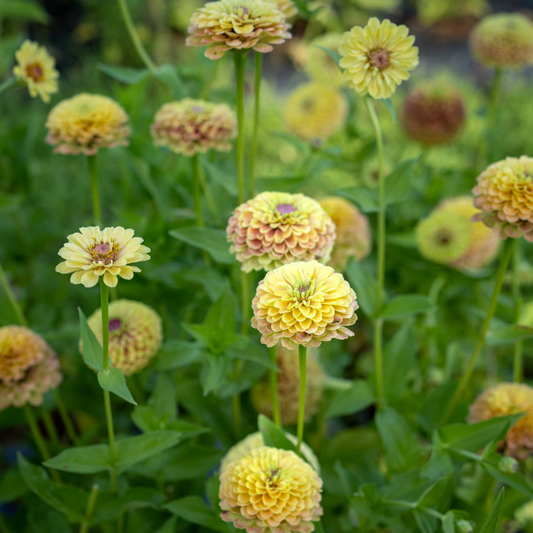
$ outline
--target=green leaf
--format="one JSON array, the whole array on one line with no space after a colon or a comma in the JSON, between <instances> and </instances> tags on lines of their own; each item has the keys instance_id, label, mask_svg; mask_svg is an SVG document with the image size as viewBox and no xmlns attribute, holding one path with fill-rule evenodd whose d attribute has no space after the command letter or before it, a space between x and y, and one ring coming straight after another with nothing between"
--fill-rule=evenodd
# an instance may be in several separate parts
<instances>
[{"instance_id":1,"label":"green leaf","mask_svg":"<svg viewBox=\"0 0 533 533\"><path fill-rule=\"evenodd\" d=\"M341 72L343 71L343 70L339 63L342 57L339 53L326 48L318 45L314 45L316 46L314 47L322 50L326 53L334 60L338 67Z\"/></svg>"},{"instance_id":2,"label":"green leaf","mask_svg":"<svg viewBox=\"0 0 533 533\"><path fill-rule=\"evenodd\" d=\"M169 232L171 236L185 243L203 250L207 251L216 262L224 264L231 264L235 263L235 257L230 253L225 230L211 228L189 227L188 228L176 229Z\"/></svg>"},{"instance_id":3,"label":"green leaf","mask_svg":"<svg viewBox=\"0 0 533 533\"><path fill-rule=\"evenodd\" d=\"M44 505L39 505L29 507L28 522L31 527L31 531L35 533L47 533L51 532L56 533L72 533L72 530L64 516L59 512Z\"/></svg>"},{"instance_id":4,"label":"green leaf","mask_svg":"<svg viewBox=\"0 0 533 533\"><path fill-rule=\"evenodd\" d=\"M395 320L400 319L417 314L425 313L431 310L434 306L428 296L417 294L409 294L394 297L385 304L382 310L379 314L379 317L385 320Z\"/></svg>"},{"instance_id":5,"label":"green leaf","mask_svg":"<svg viewBox=\"0 0 533 533\"><path fill-rule=\"evenodd\" d=\"M92 474L109 470L110 465L109 448L107 444L97 444L99 445L83 446L67 449L43 463L46 467L73 473L84 474Z\"/></svg>"},{"instance_id":6,"label":"green leaf","mask_svg":"<svg viewBox=\"0 0 533 533\"><path fill-rule=\"evenodd\" d=\"M427 488L417 501L415 505L419 508L438 508L443 505L443 502L449 501L453 491L452 475L448 475L442 477L434 482L429 488Z\"/></svg>"},{"instance_id":7,"label":"green leaf","mask_svg":"<svg viewBox=\"0 0 533 533\"><path fill-rule=\"evenodd\" d=\"M231 531L230 527L225 523L221 519L215 511L207 506L201 498L197 496L189 496L175 500L162 507L175 515L191 523L216 531L223 533L227 533Z\"/></svg>"},{"instance_id":8,"label":"green leaf","mask_svg":"<svg viewBox=\"0 0 533 533\"><path fill-rule=\"evenodd\" d=\"M19 471L14 467L1 475L0 480L0 505L15 500L19 498L28 492L28 488Z\"/></svg>"},{"instance_id":9,"label":"green leaf","mask_svg":"<svg viewBox=\"0 0 533 533\"><path fill-rule=\"evenodd\" d=\"M394 122L396 122L397 116L396 118L396 113L394 107L390 98L386 98L388 99L382 99L382 100L386 106L390 113Z\"/></svg>"},{"instance_id":10,"label":"green leaf","mask_svg":"<svg viewBox=\"0 0 533 533\"><path fill-rule=\"evenodd\" d=\"M170 340L165 342L154 360L154 368L161 370L173 370L191 364L200 362L203 356L201 349L200 344L182 340Z\"/></svg>"},{"instance_id":11,"label":"green leaf","mask_svg":"<svg viewBox=\"0 0 533 533\"><path fill-rule=\"evenodd\" d=\"M220 355L209 355L207 358L208 365L207 366L208 369L204 379L202 381L204 393L205 396L220 388L222 384L226 381L226 372L227 366L225 358Z\"/></svg>"},{"instance_id":12,"label":"green leaf","mask_svg":"<svg viewBox=\"0 0 533 533\"><path fill-rule=\"evenodd\" d=\"M207 158L200 158L202 166L210 180L216 183L222 187L231 195L237 197L238 195L238 185L236 175L236 173L227 172L216 165L210 163Z\"/></svg>"},{"instance_id":13,"label":"green leaf","mask_svg":"<svg viewBox=\"0 0 533 533\"><path fill-rule=\"evenodd\" d=\"M256 179L256 189L261 192L266 191L271 191L273 190L281 192L295 192L303 187L310 177L305 174L301 176L270 177L269 178L261 177Z\"/></svg>"},{"instance_id":14,"label":"green leaf","mask_svg":"<svg viewBox=\"0 0 533 533\"><path fill-rule=\"evenodd\" d=\"M361 309L369 318L373 318L377 311L376 307L377 281L374 277L363 264L351 260L345 270L346 277L357 294L357 300Z\"/></svg>"},{"instance_id":15,"label":"green leaf","mask_svg":"<svg viewBox=\"0 0 533 533\"><path fill-rule=\"evenodd\" d=\"M119 368L114 367L98 372L98 381L102 389L112 392L133 405L137 405L127 386L124 374L122 372Z\"/></svg>"},{"instance_id":16,"label":"green leaf","mask_svg":"<svg viewBox=\"0 0 533 533\"><path fill-rule=\"evenodd\" d=\"M438 522L436 518L420 511L413 511L413 515L417 524L419 528L422 533L434 533L437 527Z\"/></svg>"},{"instance_id":17,"label":"green leaf","mask_svg":"<svg viewBox=\"0 0 533 533\"><path fill-rule=\"evenodd\" d=\"M299 13L301 17L309 20L316 15L319 11L323 9L323 5L313 9L310 9L307 0L294 0L295 3L298 9Z\"/></svg>"},{"instance_id":18,"label":"green leaf","mask_svg":"<svg viewBox=\"0 0 533 533\"><path fill-rule=\"evenodd\" d=\"M269 132L284 140L289 143L300 152L303 153L307 152L309 149L309 144L304 141L298 137L294 136L287 132L279 130Z\"/></svg>"},{"instance_id":19,"label":"green leaf","mask_svg":"<svg viewBox=\"0 0 533 533\"><path fill-rule=\"evenodd\" d=\"M98 63L97 68L115 80L130 85L135 85L150 75L150 71L147 69L139 69L128 67L107 65L102 63Z\"/></svg>"},{"instance_id":20,"label":"green leaf","mask_svg":"<svg viewBox=\"0 0 533 533\"><path fill-rule=\"evenodd\" d=\"M229 346L225 352L224 356L232 359L249 361L257 364L269 369L279 372L280 370L276 363L272 362L269 355L268 349L263 345L253 341L253 339L239 335L237 337L237 342Z\"/></svg>"},{"instance_id":21,"label":"green leaf","mask_svg":"<svg viewBox=\"0 0 533 533\"><path fill-rule=\"evenodd\" d=\"M288 439L283 430L279 428L269 419L263 415L259 415L258 420L258 427L262 434L266 446L268 446L296 452L296 445Z\"/></svg>"},{"instance_id":22,"label":"green leaf","mask_svg":"<svg viewBox=\"0 0 533 533\"><path fill-rule=\"evenodd\" d=\"M375 191L362 187L356 186L352 186L334 190L335 193L347 199L357 205L363 213L374 213L379 211L379 204L378 197Z\"/></svg>"},{"instance_id":23,"label":"green leaf","mask_svg":"<svg viewBox=\"0 0 533 533\"><path fill-rule=\"evenodd\" d=\"M210 327L219 335L229 331L234 334L236 326L236 301L233 293L228 283L224 291L220 297L210 308L203 325Z\"/></svg>"},{"instance_id":24,"label":"green leaf","mask_svg":"<svg viewBox=\"0 0 533 533\"><path fill-rule=\"evenodd\" d=\"M165 500L163 494L157 489L149 487L134 487L128 489L125 493L120 495L114 494L102 494L98 497L92 520L92 523L97 524L103 522L107 522L118 518L125 513L131 510L146 508L158 508Z\"/></svg>"},{"instance_id":25,"label":"green leaf","mask_svg":"<svg viewBox=\"0 0 533 533\"><path fill-rule=\"evenodd\" d=\"M386 178L387 185L385 189L385 201L386 205L391 205L406 200L410 192L411 181L414 171L414 169L420 158L416 158L400 163Z\"/></svg>"},{"instance_id":26,"label":"green leaf","mask_svg":"<svg viewBox=\"0 0 533 533\"><path fill-rule=\"evenodd\" d=\"M488 345L495 346L508 344L512 344L517 341L521 341L533 338L533 328L520 325L506 325L508 326L494 328L489 330L486 338Z\"/></svg>"},{"instance_id":27,"label":"green leaf","mask_svg":"<svg viewBox=\"0 0 533 533\"><path fill-rule=\"evenodd\" d=\"M181 99L187 96L187 91L185 86L182 80L176 67L172 65L168 64L164 64L157 68L156 77L158 79L168 86L171 90L173 97L177 99Z\"/></svg>"},{"instance_id":28,"label":"green leaf","mask_svg":"<svg viewBox=\"0 0 533 533\"><path fill-rule=\"evenodd\" d=\"M161 372L158 376L154 390L148 402L148 406L152 406L156 417L161 418L165 418L170 422L174 422L177 418L177 411L176 388L174 382L169 374Z\"/></svg>"},{"instance_id":29,"label":"green leaf","mask_svg":"<svg viewBox=\"0 0 533 533\"><path fill-rule=\"evenodd\" d=\"M443 533L455 533L455 517L453 512L452 511L448 511L445 515L443 520L442 521L442 525Z\"/></svg>"},{"instance_id":30,"label":"green leaf","mask_svg":"<svg viewBox=\"0 0 533 533\"><path fill-rule=\"evenodd\" d=\"M176 529L177 521L177 516L173 516L167 520L155 533L175 533Z\"/></svg>"},{"instance_id":31,"label":"green leaf","mask_svg":"<svg viewBox=\"0 0 533 533\"><path fill-rule=\"evenodd\" d=\"M350 415L358 412L372 405L375 401L375 394L368 382L361 380L353 382L350 388L337 392L333 394L326 408L326 418Z\"/></svg>"},{"instance_id":32,"label":"green leaf","mask_svg":"<svg viewBox=\"0 0 533 533\"><path fill-rule=\"evenodd\" d=\"M81 308L78 308L80 323L80 329L83 351L82 356L85 363L90 367L98 371L103 371L103 351L101 346L94 333L87 323L87 320Z\"/></svg>"},{"instance_id":33,"label":"green leaf","mask_svg":"<svg viewBox=\"0 0 533 533\"><path fill-rule=\"evenodd\" d=\"M431 433L435 429L439 428L448 408L450 399L453 395L458 385L456 381L450 379L445 381L436 388L430 392L425 400L425 404L419 416L419 422L426 431Z\"/></svg>"},{"instance_id":34,"label":"green leaf","mask_svg":"<svg viewBox=\"0 0 533 533\"><path fill-rule=\"evenodd\" d=\"M489 515L486 521L482 527L479 533L494 533L496 532L505 495L505 488L502 488L499 493L495 501L490 510Z\"/></svg>"},{"instance_id":35,"label":"green leaf","mask_svg":"<svg viewBox=\"0 0 533 533\"><path fill-rule=\"evenodd\" d=\"M5 19L28 21L46 24L50 19L50 15L36 2L29 0L9 0L0 2L0 18Z\"/></svg>"},{"instance_id":36,"label":"green leaf","mask_svg":"<svg viewBox=\"0 0 533 533\"><path fill-rule=\"evenodd\" d=\"M501 459L501 455L494 453L492 456L481 462L482 468L499 482L514 488L531 499L533 498L533 488L530 483L519 474L517 473L511 474L507 474L501 471L499 467L499 463Z\"/></svg>"}]
</instances>

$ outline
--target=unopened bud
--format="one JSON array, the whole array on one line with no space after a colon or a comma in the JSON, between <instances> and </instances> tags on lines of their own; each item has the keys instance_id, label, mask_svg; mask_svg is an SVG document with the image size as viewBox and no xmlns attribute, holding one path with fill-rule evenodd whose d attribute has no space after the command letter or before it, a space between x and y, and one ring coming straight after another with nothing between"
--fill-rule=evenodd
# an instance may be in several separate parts
<instances>
[{"instance_id":1,"label":"unopened bud","mask_svg":"<svg viewBox=\"0 0 533 533\"><path fill-rule=\"evenodd\" d=\"M456 526L458 533L471 533L473 530L473 526L472 522L465 520L462 519L457 521Z\"/></svg>"},{"instance_id":2,"label":"unopened bud","mask_svg":"<svg viewBox=\"0 0 533 533\"><path fill-rule=\"evenodd\" d=\"M513 474L517 472L519 465L517 460L511 457L505 457L500 460L498 466L499 470L504 473L509 474Z\"/></svg>"}]
</instances>

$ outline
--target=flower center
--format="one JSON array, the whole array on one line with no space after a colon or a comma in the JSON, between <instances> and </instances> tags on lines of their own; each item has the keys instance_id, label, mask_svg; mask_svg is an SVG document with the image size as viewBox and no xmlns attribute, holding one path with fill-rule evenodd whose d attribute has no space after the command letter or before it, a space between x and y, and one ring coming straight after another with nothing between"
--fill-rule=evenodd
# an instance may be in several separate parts
<instances>
[{"instance_id":1,"label":"flower center","mask_svg":"<svg viewBox=\"0 0 533 533\"><path fill-rule=\"evenodd\" d=\"M235 10L237 14L241 14L241 11L243 15L249 14L248 13L249 11L247 7L245 6L237 6L236 5Z\"/></svg>"},{"instance_id":2,"label":"flower center","mask_svg":"<svg viewBox=\"0 0 533 533\"><path fill-rule=\"evenodd\" d=\"M40 64L38 63L32 63L26 66L26 72L27 76L37 82L41 81L43 78L43 70Z\"/></svg>"},{"instance_id":3,"label":"flower center","mask_svg":"<svg viewBox=\"0 0 533 533\"><path fill-rule=\"evenodd\" d=\"M389 51L382 49L376 49L369 54L369 58L371 65L381 71L389 67L390 66Z\"/></svg>"},{"instance_id":4,"label":"flower center","mask_svg":"<svg viewBox=\"0 0 533 533\"><path fill-rule=\"evenodd\" d=\"M114 318L109 321L109 331L112 332L120 329L122 325L122 323L121 319L117 318Z\"/></svg>"},{"instance_id":5,"label":"flower center","mask_svg":"<svg viewBox=\"0 0 533 533\"><path fill-rule=\"evenodd\" d=\"M203 111L205 109L201 106L192 106L191 109L194 113L199 113Z\"/></svg>"},{"instance_id":6,"label":"flower center","mask_svg":"<svg viewBox=\"0 0 533 533\"><path fill-rule=\"evenodd\" d=\"M307 112L311 112L314 108L315 107L315 103L313 99L309 98L307 98L303 100L301 106L303 111Z\"/></svg>"},{"instance_id":7,"label":"flower center","mask_svg":"<svg viewBox=\"0 0 533 533\"><path fill-rule=\"evenodd\" d=\"M276 209L280 215L286 215L291 213L295 211L296 209L295 205L289 204L277 204Z\"/></svg>"},{"instance_id":8,"label":"flower center","mask_svg":"<svg viewBox=\"0 0 533 533\"><path fill-rule=\"evenodd\" d=\"M439 244L443 246L445 246L449 245L452 240L452 237L448 231L444 229L440 229L436 234L436 238Z\"/></svg>"},{"instance_id":9,"label":"flower center","mask_svg":"<svg viewBox=\"0 0 533 533\"><path fill-rule=\"evenodd\" d=\"M92 245L88 250L94 262L99 263L103 263L104 265L108 265L113 262L118 258L118 246L114 242L112 247L108 242L101 242L101 243Z\"/></svg>"},{"instance_id":10,"label":"flower center","mask_svg":"<svg viewBox=\"0 0 533 533\"><path fill-rule=\"evenodd\" d=\"M307 300L313 295L315 286L315 279L309 280L302 280L298 286L294 290L294 297L300 302L304 300Z\"/></svg>"}]
</instances>

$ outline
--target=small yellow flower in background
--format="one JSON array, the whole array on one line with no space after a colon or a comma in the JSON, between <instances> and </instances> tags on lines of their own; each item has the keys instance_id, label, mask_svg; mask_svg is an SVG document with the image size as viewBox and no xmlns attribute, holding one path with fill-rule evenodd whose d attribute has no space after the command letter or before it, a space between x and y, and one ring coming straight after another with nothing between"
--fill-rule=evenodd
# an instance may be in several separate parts
<instances>
[{"instance_id":1,"label":"small yellow flower in background","mask_svg":"<svg viewBox=\"0 0 533 533\"><path fill-rule=\"evenodd\" d=\"M414 36L409 36L407 27L403 25L398 26L387 19L381 22L376 18L371 18L365 28L356 26L343 35L343 43L339 50L341 55L340 66L345 69L344 75L350 86L361 96L368 94L375 99L389 98L395 91L397 86L410 77L409 72L418 65L418 48L413 45L415 40Z\"/></svg>"},{"instance_id":2,"label":"small yellow flower in background","mask_svg":"<svg viewBox=\"0 0 533 533\"><path fill-rule=\"evenodd\" d=\"M348 104L343 93L334 87L317 83L308 83L300 86L292 92L285 104L284 116L288 130L293 134L307 141L321 142L341 130L344 126L348 117Z\"/></svg>"},{"instance_id":3,"label":"small yellow flower in background","mask_svg":"<svg viewBox=\"0 0 533 533\"><path fill-rule=\"evenodd\" d=\"M343 40L342 34L338 33L327 33L312 40L308 45L307 57L303 66L304 70L312 80L322 83L331 87L340 87L346 85L346 81L337 63L330 54L318 47L321 47L336 53L338 53Z\"/></svg>"},{"instance_id":4,"label":"small yellow flower in background","mask_svg":"<svg viewBox=\"0 0 533 533\"><path fill-rule=\"evenodd\" d=\"M298 419L299 405L299 360L297 352L281 347L277 347L277 364L281 371L278 375L278 390L281 418L284 425L295 425ZM326 375L315 351L311 349L307 354L305 420L309 421L319 410L323 399ZM255 385L252 391L252 401L256 410L272 419L273 412L268 377L261 381Z\"/></svg>"},{"instance_id":5,"label":"small yellow flower in background","mask_svg":"<svg viewBox=\"0 0 533 533\"><path fill-rule=\"evenodd\" d=\"M128 125L128 116L123 108L112 99L102 95L82 93L74 97L62 101L51 110L46 123L48 134L46 139L49 144L56 146L55 153L76 155L81 154L88 156L96 154L100 148L112 148L118 146L125 146L129 144L130 129Z\"/></svg>"},{"instance_id":6,"label":"small yellow flower in background","mask_svg":"<svg viewBox=\"0 0 533 533\"><path fill-rule=\"evenodd\" d=\"M524 15L517 13L500 13L486 16L473 29L470 38L470 46L473 56L480 62L488 66L519 68L533 64L533 22Z\"/></svg>"},{"instance_id":7,"label":"small yellow flower in background","mask_svg":"<svg viewBox=\"0 0 533 533\"><path fill-rule=\"evenodd\" d=\"M342 272L346 267L349 259L353 257L359 262L370 254L371 248L371 238L370 225L368 219L359 209L346 199L339 197L332 196L321 199L320 204L332 219L336 227L336 233L337 237L329 263L335 270Z\"/></svg>"},{"instance_id":8,"label":"small yellow flower in background","mask_svg":"<svg viewBox=\"0 0 533 533\"><path fill-rule=\"evenodd\" d=\"M39 45L38 43L26 40L15 54L17 65L13 68L13 73L15 77L27 86L31 97L35 97L39 96L43 102L48 103L52 94L58 92L58 82L59 74L55 67L55 60L48 52L45 47Z\"/></svg>"},{"instance_id":9,"label":"small yellow flower in background","mask_svg":"<svg viewBox=\"0 0 533 533\"><path fill-rule=\"evenodd\" d=\"M25 327L13 326L0 327L0 411L10 406L21 407L28 403L35 406L43 403L43 394L57 387L62 380L58 358L50 346L38 335Z\"/></svg>"},{"instance_id":10,"label":"small yellow flower in background","mask_svg":"<svg viewBox=\"0 0 533 533\"><path fill-rule=\"evenodd\" d=\"M243 271L260 270L268 271L287 263L317 259L328 262L335 240L335 225L319 203L305 195L273 192L264 192L236 208L228 222L227 237L231 244L230 251L235 253Z\"/></svg>"},{"instance_id":11,"label":"small yellow flower in background","mask_svg":"<svg viewBox=\"0 0 533 533\"><path fill-rule=\"evenodd\" d=\"M185 43L189 46L206 47L205 56L211 59L220 59L227 51L252 50L263 53L271 52L274 44L282 44L286 39L291 37L289 26L284 15L276 2L264 0L221 0L214 2L209 2L195 12L192 16L189 31L190 35Z\"/></svg>"},{"instance_id":12,"label":"small yellow flower in background","mask_svg":"<svg viewBox=\"0 0 533 533\"><path fill-rule=\"evenodd\" d=\"M523 412L525 413L508 432L504 440L499 446L504 449L506 454L518 458L526 458L533 452L533 388L525 384L513 383L502 383L488 389L479 396L470 407L469 416L469 423L475 423L498 417L516 414Z\"/></svg>"},{"instance_id":13,"label":"small yellow flower in background","mask_svg":"<svg viewBox=\"0 0 533 533\"><path fill-rule=\"evenodd\" d=\"M355 293L341 274L337 273L330 267L321 264L316 261L290 263L268 273L259 284L252 304L254 315L251 325L262 334L261 341L270 348L279 342L288 349L295 349L299 344L308 347L318 347L322 342L334 339L345 339L355 334L347 328L356 322L357 318L355 311L358 307Z\"/></svg>"},{"instance_id":14,"label":"small yellow flower in background","mask_svg":"<svg viewBox=\"0 0 533 533\"><path fill-rule=\"evenodd\" d=\"M522 236L529 242L533 242L533 158L526 156L518 158L509 157L504 160L491 164L477 179L477 184L472 191L475 197L474 205L483 211L475 216L475 220L484 222L487 226L497 228L502 238L510 237L515 238Z\"/></svg>"},{"instance_id":15,"label":"small yellow flower in background","mask_svg":"<svg viewBox=\"0 0 533 533\"><path fill-rule=\"evenodd\" d=\"M114 287L118 284L118 276L128 280L132 279L135 272L140 272L140 269L132 264L149 260L150 249L142 244L143 238L134 237L134 230L121 227L109 227L101 231L99 227L83 227L79 232L68 236L68 241L58 253L65 261L57 265L56 272L63 274L72 274L70 281L74 284L82 284L88 288L95 286L101 277L107 286Z\"/></svg>"},{"instance_id":16,"label":"small yellow flower in background","mask_svg":"<svg viewBox=\"0 0 533 533\"><path fill-rule=\"evenodd\" d=\"M229 464L220 476L220 506L222 510L221 517L224 521L233 523L237 529L245 529L250 533L296 532L303 533L311 533L314 529L314 522L318 521L323 513L321 502L322 481L315 470L294 452L265 446L254 450Z\"/></svg>"},{"instance_id":17,"label":"small yellow flower in background","mask_svg":"<svg viewBox=\"0 0 533 533\"><path fill-rule=\"evenodd\" d=\"M112 361L112 366L117 367L127 376L134 374L146 367L159 350L162 342L162 325L160 316L150 307L139 302L127 300L119 300L109 303L109 355ZM88 319L88 323L98 340L102 343L102 319L100 308Z\"/></svg>"},{"instance_id":18,"label":"small yellow flower in background","mask_svg":"<svg viewBox=\"0 0 533 533\"><path fill-rule=\"evenodd\" d=\"M202 100L185 99L181 101L165 104L157 113L151 126L151 130L155 145L169 147L172 151L190 156L210 150L227 151L231 150L231 140L237 136L237 123L235 115L227 105L210 103Z\"/></svg>"}]
</instances>

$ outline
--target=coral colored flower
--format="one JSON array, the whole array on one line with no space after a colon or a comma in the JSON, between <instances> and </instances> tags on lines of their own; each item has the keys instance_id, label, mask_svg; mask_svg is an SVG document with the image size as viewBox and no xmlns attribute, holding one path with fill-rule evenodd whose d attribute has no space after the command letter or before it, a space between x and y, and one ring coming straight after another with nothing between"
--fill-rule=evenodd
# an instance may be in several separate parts
<instances>
[{"instance_id":1,"label":"coral colored flower","mask_svg":"<svg viewBox=\"0 0 533 533\"><path fill-rule=\"evenodd\" d=\"M417 141L429 145L438 145L450 142L459 134L465 122L466 112L462 96L451 85L440 82L433 82L420 87L411 93L404 102L401 124L408 136Z\"/></svg>"},{"instance_id":2,"label":"coral colored flower","mask_svg":"<svg viewBox=\"0 0 533 533\"><path fill-rule=\"evenodd\" d=\"M107 286L114 287L118 284L118 276L128 280L132 279L135 272L140 272L140 269L132 264L149 260L150 249L142 244L143 238L134 237L134 230L121 227L109 227L101 231L99 227L83 227L79 232L68 236L68 241L58 253L65 261L57 265L56 272L63 274L72 274L70 281L74 284L82 284L88 288L95 286L101 277Z\"/></svg>"},{"instance_id":3,"label":"coral colored flower","mask_svg":"<svg viewBox=\"0 0 533 533\"><path fill-rule=\"evenodd\" d=\"M252 303L254 315L251 325L262 334L261 342L272 348L280 341L285 348L294 349L299 345L310 347L318 347L322 342L334 339L346 339L354 334L347 328L356 322L357 318L355 311L358 307L355 293L341 274L337 273L330 267L321 264L316 261L290 263L268 273L258 285L256 295Z\"/></svg>"},{"instance_id":4,"label":"coral colored flower","mask_svg":"<svg viewBox=\"0 0 533 533\"><path fill-rule=\"evenodd\" d=\"M175 152L190 156L210 150L227 151L231 149L231 140L235 138L237 133L237 124L235 115L227 105L210 103L202 100L185 99L181 101L165 104L155 115L151 128L155 146L166 146Z\"/></svg>"},{"instance_id":5,"label":"coral colored flower","mask_svg":"<svg viewBox=\"0 0 533 533\"><path fill-rule=\"evenodd\" d=\"M290 95L286 102L284 115L288 130L295 135L307 141L322 141L336 133L344 127L348 116L348 105L345 97L342 92L333 87L317 83L309 83L300 86Z\"/></svg>"},{"instance_id":6,"label":"coral colored flower","mask_svg":"<svg viewBox=\"0 0 533 533\"><path fill-rule=\"evenodd\" d=\"M220 468L220 472L222 472L234 461L248 454L253 450L259 448L264 447L265 443L261 432L257 432L249 435L244 439L232 447L222 459ZM309 446L304 442L302 442L301 449L302 455L311 466L318 472L320 472L320 468L317 457ZM293 435L287 432L284 432L286 437L295 445L297 445L297 438Z\"/></svg>"},{"instance_id":7,"label":"coral colored flower","mask_svg":"<svg viewBox=\"0 0 533 533\"><path fill-rule=\"evenodd\" d=\"M523 412L525 413L509 431L501 445L507 455L519 458L528 457L533 450L533 389L527 385L516 383L502 383L488 389L479 396L470 407L469 416L469 423L476 423L498 417L516 414Z\"/></svg>"},{"instance_id":8,"label":"coral colored flower","mask_svg":"<svg viewBox=\"0 0 533 533\"><path fill-rule=\"evenodd\" d=\"M340 87L345 85L346 81L337 63L333 57L321 48L324 48L337 54L343 41L343 35L339 33L327 33L316 38L309 43L306 60L304 64L304 69L311 79L315 81L326 85L330 87Z\"/></svg>"},{"instance_id":9,"label":"coral colored flower","mask_svg":"<svg viewBox=\"0 0 533 533\"><path fill-rule=\"evenodd\" d=\"M205 4L192 15L189 31L190 35L185 43L189 46L207 47L205 56L211 59L219 59L228 51L247 51L252 49L258 52L264 53L272 51L274 44L281 44L292 35L288 32L289 26L284 15L276 2L264 0L221 0Z\"/></svg>"},{"instance_id":10,"label":"coral colored flower","mask_svg":"<svg viewBox=\"0 0 533 533\"><path fill-rule=\"evenodd\" d=\"M129 142L130 129L128 125L128 116L122 107L112 99L101 95L83 93L62 101L51 110L46 123L48 129L47 142L57 147L53 150L57 153L74 155L81 154L89 156L94 155L102 148L110 148L118 146L127 146Z\"/></svg>"},{"instance_id":11,"label":"coral colored flower","mask_svg":"<svg viewBox=\"0 0 533 533\"><path fill-rule=\"evenodd\" d=\"M410 77L409 71L413 70L418 64L418 48L413 46L415 38L408 35L408 28L403 25L398 26L386 19L381 22L376 18L371 18L365 28L357 26L343 35L343 43L339 50L341 55L340 66L345 69L344 75L350 86L361 96L368 94L375 99L389 98L395 91L397 86Z\"/></svg>"},{"instance_id":12,"label":"coral colored flower","mask_svg":"<svg viewBox=\"0 0 533 533\"><path fill-rule=\"evenodd\" d=\"M533 22L524 15L517 13L499 13L484 17L473 29L470 38L470 46L473 56L479 61L487 66L520 68L533 64Z\"/></svg>"},{"instance_id":13,"label":"coral colored flower","mask_svg":"<svg viewBox=\"0 0 533 533\"><path fill-rule=\"evenodd\" d=\"M232 522L237 529L244 529L249 533L274 533L287 532L310 533L314 530L314 522L318 521L323 513L320 503L321 499L322 481L315 470L294 452L270 447L264 447L253 450L232 463L220 474L220 506L222 510L221 517L225 522Z\"/></svg>"},{"instance_id":14,"label":"coral colored flower","mask_svg":"<svg viewBox=\"0 0 533 533\"><path fill-rule=\"evenodd\" d=\"M160 316L150 307L142 303L128 300L119 300L109 303L109 355L112 361L112 366L117 367L127 376L134 374L146 367L159 350L162 342L162 326ZM88 323L98 340L102 343L102 317L100 308L88 319Z\"/></svg>"},{"instance_id":15,"label":"coral colored flower","mask_svg":"<svg viewBox=\"0 0 533 533\"><path fill-rule=\"evenodd\" d=\"M43 401L43 394L57 387L62 381L58 358L49 345L38 335L25 327L13 326L0 327L0 411L10 406L20 407L28 403L32 405L40 405Z\"/></svg>"},{"instance_id":16,"label":"coral colored flower","mask_svg":"<svg viewBox=\"0 0 533 533\"><path fill-rule=\"evenodd\" d=\"M337 237L329 263L336 271L344 271L350 257L354 257L359 262L370 254L371 248L371 236L368 218L362 213L350 202L340 197L331 196L323 199L319 202L323 208L331 217L336 227L336 233Z\"/></svg>"},{"instance_id":17,"label":"coral colored flower","mask_svg":"<svg viewBox=\"0 0 533 533\"><path fill-rule=\"evenodd\" d=\"M295 194L271 192L264 192L236 208L228 222L227 232L228 241L232 243L230 250L235 253L242 269L246 272L253 270L271 270L287 263L317 259L328 262L335 240L335 227L331 219L316 201L301 194Z\"/></svg>"},{"instance_id":18,"label":"coral colored flower","mask_svg":"<svg viewBox=\"0 0 533 533\"><path fill-rule=\"evenodd\" d=\"M45 47L39 45L38 43L26 40L15 54L17 65L13 68L13 73L15 77L27 86L31 97L35 97L39 96L43 102L48 103L50 100L50 95L59 91L58 82L59 74L55 67L55 60L48 52Z\"/></svg>"},{"instance_id":19,"label":"coral colored flower","mask_svg":"<svg viewBox=\"0 0 533 533\"><path fill-rule=\"evenodd\" d=\"M519 158L510 157L490 165L477 179L478 184L471 190L475 196L474 205L484 212L476 215L475 219L483 222L490 227L496 227L503 238L508 237L517 238L522 236L529 242L533 242L533 158L523 156Z\"/></svg>"},{"instance_id":20,"label":"coral colored flower","mask_svg":"<svg viewBox=\"0 0 533 533\"><path fill-rule=\"evenodd\" d=\"M278 377L278 391L281 417L283 425L292 425L297 424L299 408L299 360L297 352L278 346L277 351L277 364L281 371ZM318 411L322 403L326 376L325 372L314 351L310 350L307 356L306 391L305 415L306 421L310 420ZM252 388L252 401L257 411L271 418L273 414L272 401L268 379L264 379Z\"/></svg>"}]
</instances>

